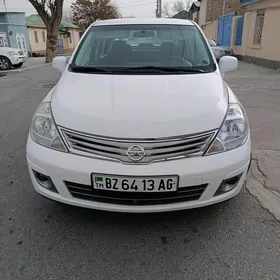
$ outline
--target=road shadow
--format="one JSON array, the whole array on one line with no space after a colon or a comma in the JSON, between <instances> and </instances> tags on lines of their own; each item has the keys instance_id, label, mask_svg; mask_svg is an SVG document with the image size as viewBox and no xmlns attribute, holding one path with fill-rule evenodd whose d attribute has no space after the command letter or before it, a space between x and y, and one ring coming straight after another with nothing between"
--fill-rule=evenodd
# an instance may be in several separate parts
<instances>
[{"instance_id":1,"label":"road shadow","mask_svg":"<svg viewBox=\"0 0 280 280\"><path fill-rule=\"evenodd\" d=\"M85 228L97 228L102 231L109 227L111 230L120 228L127 232L139 230L148 230L159 231L162 229L173 229L175 231L182 229L185 227L194 233L198 232L197 226L200 224L215 224L215 220L224 215L228 215L229 207L237 207L238 201L231 199L233 200L206 207L181 211L158 213L139 214L131 213L121 213L101 211L71 206L50 201L46 205L55 215L49 215L49 218L54 218L63 226L64 223L69 229L69 225L73 224L73 221L78 221L79 225Z\"/></svg>"}]
</instances>

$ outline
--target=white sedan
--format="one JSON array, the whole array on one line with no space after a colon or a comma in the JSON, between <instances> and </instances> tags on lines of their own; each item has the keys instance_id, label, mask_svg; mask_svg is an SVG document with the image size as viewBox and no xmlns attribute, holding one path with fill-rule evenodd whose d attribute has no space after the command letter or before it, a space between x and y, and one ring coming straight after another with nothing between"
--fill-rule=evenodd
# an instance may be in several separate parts
<instances>
[{"instance_id":1,"label":"white sedan","mask_svg":"<svg viewBox=\"0 0 280 280\"><path fill-rule=\"evenodd\" d=\"M22 50L14 48L6 47L0 47L0 70L9 70L13 67L16 68L20 68L26 60L26 56Z\"/></svg>"},{"instance_id":2,"label":"white sedan","mask_svg":"<svg viewBox=\"0 0 280 280\"><path fill-rule=\"evenodd\" d=\"M38 193L50 199L63 203L100 210L143 213L182 210L215 204L232 198L240 192L250 165L251 153L251 142L249 125L246 113L240 102L223 79L224 73L235 70L239 62L233 57L223 57L218 64L200 27L191 21L174 19L118 19L114 20L97 21L89 27L69 61L64 57L56 57L53 61L53 67L62 72L61 79L40 104L33 117L27 143L27 160L32 183ZM161 45L153 44L148 48L144 45L132 46L127 43L124 37L132 32L140 32L144 36L148 30L158 33L157 42L161 40Z\"/></svg>"}]
</instances>

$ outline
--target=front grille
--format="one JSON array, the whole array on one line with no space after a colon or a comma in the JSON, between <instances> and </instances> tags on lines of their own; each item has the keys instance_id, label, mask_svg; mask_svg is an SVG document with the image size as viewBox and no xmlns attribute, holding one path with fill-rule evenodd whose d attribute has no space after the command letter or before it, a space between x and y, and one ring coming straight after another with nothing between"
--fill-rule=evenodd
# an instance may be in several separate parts
<instances>
[{"instance_id":1,"label":"front grille","mask_svg":"<svg viewBox=\"0 0 280 280\"><path fill-rule=\"evenodd\" d=\"M88 156L96 156L108 159L115 160L126 163L148 163L156 161L165 160L196 155L202 155L209 143L213 138L215 134L215 131L208 132L200 134L183 136L174 138L164 138L148 140L142 139L130 139L108 138L85 134L68 130L69 129L60 128L61 133L65 141L70 152L77 154ZM142 148L145 154L141 160L137 161L130 159L127 154L128 149L136 145Z\"/></svg>"},{"instance_id":2,"label":"front grille","mask_svg":"<svg viewBox=\"0 0 280 280\"><path fill-rule=\"evenodd\" d=\"M92 201L104 203L126 205L155 205L177 203L198 200L208 185L206 184L201 185L191 186L180 188L176 192L154 193L141 193L123 192L100 190L95 190L92 186L88 185L84 185L71 182L65 182L66 186L73 197L79 199Z\"/></svg>"},{"instance_id":3,"label":"front grille","mask_svg":"<svg viewBox=\"0 0 280 280\"><path fill-rule=\"evenodd\" d=\"M24 52L22 51L18 51L18 54L22 56L24 55Z\"/></svg>"}]
</instances>

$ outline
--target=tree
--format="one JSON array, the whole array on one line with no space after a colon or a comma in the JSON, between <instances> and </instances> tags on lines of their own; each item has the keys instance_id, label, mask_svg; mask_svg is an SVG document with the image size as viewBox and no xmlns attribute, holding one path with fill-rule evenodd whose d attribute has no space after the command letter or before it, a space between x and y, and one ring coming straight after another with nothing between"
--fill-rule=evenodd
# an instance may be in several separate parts
<instances>
[{"instance_id":1,"label":"tree","mask_svg":"<svg viewBox=\"0 0 280 280\"><path fill-rule=\"evenodd\" d=\"M63 6L64 0L29 0L43 21L46 27L47 31L46 54L46 58L45 62L51 62L55 55L56 49L56 44L58 35L58 31L60 26L61 21L63 12Z\"/></svg>"},{"instance_id":2,"label":"tree","mask_svg":"<svg viewBox=\"0 0 280 280\"><path fill-rule=\"evenodd\" d=\"M77 0L75 4L74 2L71 6L71 7L73 11L73 21L76 25L80 27L82 31L85 31L92 23L98 19L110 19L117 18L119 17L119 13L117 8L112 2L111 4L111 0Z\"/></svg>"},{"instance_id":3,"label":"tree","mask_svg":"<svg viewBox=\"0 0 280 280\"><path fill-rule=\"evenodd\" d=\"M187 11L190 9L191 3L193 1L189 0L186 1L178 0L175 2L174 2L172 7L170 9L169 3L165 3L163 7L163 15L167 17L172 17L173 15L178 13L184 10Z\"/></svg>"}]
</instances>

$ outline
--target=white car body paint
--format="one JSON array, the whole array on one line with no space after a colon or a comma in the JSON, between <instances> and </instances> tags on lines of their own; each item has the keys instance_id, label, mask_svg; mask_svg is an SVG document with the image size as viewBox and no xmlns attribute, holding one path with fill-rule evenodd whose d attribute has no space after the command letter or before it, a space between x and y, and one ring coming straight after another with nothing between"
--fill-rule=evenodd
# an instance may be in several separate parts
<instances>
[{"instance_id":1,"label":"white car body paint","mask_svg":"<svg viewBox=\"0 0 280 280\"><path fill-rule=\"evenodd\" d=\"M212 155L205 155L193 156L144 164L129 164L115 160L109 160L101 156L86 155L69 152L62 152L48 148L35 143L29 135L26 148L27 160L31 178L35 190L42 195L53 200L71 205L109 211L141 213L173 211L200 207L215 204L229 199L237 195L241 190L250 164L251 148L250 132L245 143L236 149ZM119 141L139 139L144 142L148 139L165 139L202 133L209 131L218 131L222 124L228 111L229 103L239 103L238 99L223 79L217 63L217 68L215 72L210 73L183 75L120 75L73 73L66 68L59 82L45 98L44 102L50 101L53 117L57 126L61 128L65 128L82 135L102 137ZM116 203L112 200L98 201L74 197L67 186L67 182L72 182L81 188L92 186L91 173L121 176L148 177L178 175L179 179L178 191L190 186L207 186L198 199L170 203L139 205ZM155 19L122 19L118 20L97 21L94 25L159 24L195 25L201 30L195 23L185 20ZM237 176L241 176L233 189L220 195L215 195L221 184L225 180ZM50 177L57 190L57 193L44 188L37 179L34 171ZM205 36L202 34L208 48L211 48ZM75 53L69 60L69 64L73 59ZM216 64L213 52L211 54Z\"/></svg>"}]
</instances>

